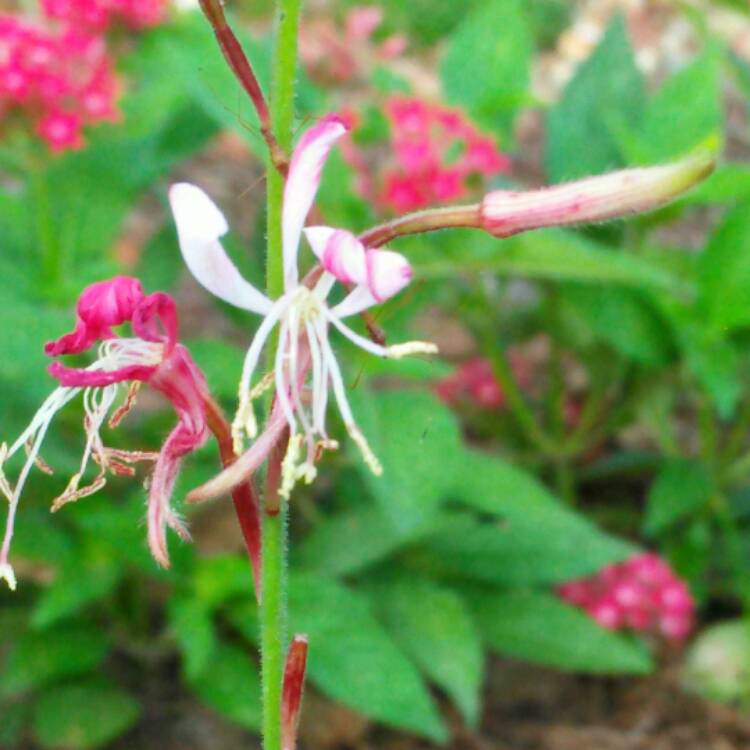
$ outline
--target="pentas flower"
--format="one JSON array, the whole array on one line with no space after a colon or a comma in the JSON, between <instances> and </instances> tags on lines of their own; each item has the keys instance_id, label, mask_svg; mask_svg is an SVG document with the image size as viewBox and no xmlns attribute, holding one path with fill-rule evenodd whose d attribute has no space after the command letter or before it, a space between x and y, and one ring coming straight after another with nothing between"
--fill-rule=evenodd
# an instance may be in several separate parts
<instances>
[{"instance_id":1,"label":"pentas flower","mask_svg":"<svg viewBox=\"0 0 750 750\"><path fill-rule=\"evenodd\" d=\"M229 229L225 217L201 189L185 183L172 186L170 196L182 254L192 274L206 289L228 303L264 316L246 356L239 387L239 405L232 429L238 454L245 436L254 438L258 431L251 401L266 388L275 383L276 405L268 427L278 436L280 423L285 423L290 431L289 447L284 461L280 495L287 497L300 477L309 483L316 476L315 462L322 449L338 447L326 430L326 412L330 388L346 427L373 472L380 474L380 465L357 426L347 399L343 378L328 335L331 326L357 346L377 356L391 358L437 351L433 344L414 342L386 347L364 338L346 325L343 320L393 296L409 283L413 271L404 256L388 250L367 250L352 232L327 226L309 227L303 231L323 270L301 281L298 269L299 246L305 221L313 204L325 162L332 147L348 130L337 116L327 116L303 135L292 157L284 194L282 223L284 292L277 300L270 300L242 277L225 252L219 240ZM225 473L224 481L214 482L211 497L228 489L229 475L234 483L266 456L275 441L267 433ZM272 331L278 328L278 343L272 371L254 384L254 376L264 347ZM329 307L328 297L336 281L351 289L342 301Z\"/></svg>"},{"instance_id":2,"label":"pentas flower","mask_svg":"<svg viewBox=\"0 0 750 750\"><path fill-rule=\"evenodd\" d=\"M116 104L119 96L119 87L105 43L101 37L71 24L56 28L10 15L0 16L0 120L19 114L30 120L35 133L55 152L77 149L84 145L84 128L98 123L120 119Z\"/></svg>"},{"instance_id":3,"label":"pentas flower","mask_svg":"<svg viewBox=\"0 0 750 750\"><path fill-rule=\"evenodd\" d=\"M182 457L203 445L208 435L204 402L207 392L205 380L186 348L177 342L177 317L174 301L165 293L145 294L138 279L123 276L89 286L80 296L77 307L77 323L73 331L46 345L45 354L54 357L85 352L98 343L98 358L85 369L70 368L57 361L50 365L49 372L60 384L45 401L29 425L9 448L3 444L0 456L0 465L25 449L27 458L13 487L0 470L0 488L10 503L5 534L0 552L0 577L15 589L15 577L8 560L18 502L28 476L33 466L50 471L40 458L40 449L52 420L58 411L81 394L85 412L84 427L86 441L79 469L71 478L62 494L53 501L52 510L95 492L104 486L107 473L133 475L132 463L141 460L156 461L150 484L147 518L149 547L156 561L164 567L169 565L165 528L170 527L186 540L190 538L188 531L169 503ZM170 400L179 422L167 438L158 454L126 451L105 447L100 431L109 415L109 427L115 427L133 405L138 386L144 382ZM80 486L90 459L99 465L99 472L89 484ZM112 328L130 322L133 336L117 337ZM124 401L118 409L115 404L124 390Z\"/></svg>"},{"instance_id":4,"label":"pentas flower","mask_svg":"<svg viewBox=\"0 0 750 750\"><path fill-rule=\"evenodd\" d=\"M162 23L166 16L169 4L167 0L41 0L42 10L46 17L77 25L77 26L98 32L105 31L115 20L133 29L148 28Z\"/></svg>"},{"instance_id":5,"label":"pentas flower","mask_svg":"<svg viewBox=\"0 0 750 750\"><path fill-rule=\"evenodd\" d=\"M585 610L594 620L607 629L617 630L626 629L641 633L648 632L660 635L670 641L681 642L694 630L695 604L687 585L674 572L666 562L653 553L646 553L635 556L624 562L608 566L591 577L566 583L557 590L564 600Z\"/></svg>"},{"instance_id":6,"label":"pentas flower","mask_svg":"<svg viewBox=\"0 0 750 750\"><path fill-rule=\"evenodd\" d=\"M401 212L417 210L438 203L450 202L464 197L472 190L472 181L490 178L509 171L510 161L497 147L492 137L484 134L459 110L413 97L394 96L387 100L383 109L390 126L390 160L382 167L382 154L377 153L378 165L369 164L366 151L353 143L346 143L345 157L356 173L358 190L367 198L390 210ZM358 120L353 112L349 117Z\"/></svg>"}]
</instances>

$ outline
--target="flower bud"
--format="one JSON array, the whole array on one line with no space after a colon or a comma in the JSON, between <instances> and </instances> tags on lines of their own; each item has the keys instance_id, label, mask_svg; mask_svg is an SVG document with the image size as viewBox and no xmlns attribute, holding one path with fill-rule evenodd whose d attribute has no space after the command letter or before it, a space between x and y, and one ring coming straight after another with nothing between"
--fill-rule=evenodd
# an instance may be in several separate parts
<instances>
[{"instance_id":1,"label":"flower bud","mask_svg":"<svg viewBox=\"0 0 750 750\"><path fill-rule=\"evenodd\" d=\"M307 635L295 635L289 648L286 661L283 682L282 705L282 750L294 750L296 743L296 738L306 667L308 644Z\"/></svg>"},{"instance_id":2,"label":"flower bud","mask_svg":"<svg viewBox=\"0 0 750 750\"><path fill-rule=\"evenodd\" d=\"M497 237L503 238L528 230L548 227L601 222L633 214L655 210L669 202L708 176L715 167L714 154L699 154L674 163L660 166L622 170L608 174L527 192L495 191L485 196L481 204L480 213L481 228Z\"/></svg>"}]
</instances>

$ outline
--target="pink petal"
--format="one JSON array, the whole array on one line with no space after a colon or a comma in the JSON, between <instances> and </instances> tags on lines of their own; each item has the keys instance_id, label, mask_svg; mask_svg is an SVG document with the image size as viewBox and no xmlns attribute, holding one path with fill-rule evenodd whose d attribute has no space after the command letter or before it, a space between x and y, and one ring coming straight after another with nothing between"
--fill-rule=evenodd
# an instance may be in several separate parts
<instances>
[{"instance_id":1,"label":"pink petal","mask_svg":"<svg viewBox=\"0 0 750 750\"><path fill-rule=\"evenodd\" d=\"M169 198L177 229L180 247L187 266L198 282L214 295L235 306L260 314L266 314L271 306L270 300L243 278L224 250L218 239L229 231L226 219L209 197L199 187L186 183L179 183L170 187Z\"/></svg>"},{"instance_id":2,"label":"pink petal","mask_svg":"<svg viewBox=\"0 0 750 750\"><path fill-rule=\"evenodd\" d=\"M367 265L367 284L373 296L378 302L382 302L396 294L410 283L413 273L411 266L404 256L396 252L385 250L372 249L367 251L366 259Z\"/></svg>"},{"instance_id":3,"label":"pink petal","mask_svg":"<svg viewBox=\"0 0 750 750\"><path fill-rule=\"evenodd\" d=\"M284 270L285 283L287 290L298 283L297 259L298 247L303 226L314 201L320 182L323 167L332 147L348 130L342 119L335 115L329 115L305 132L293 153L284 194L282 225Z\"/></svg>"},{"instance_id":4,"label":"pink petal","mask_svg":"<svg viewBox=\"0 0 750 750\"><path fill-rule=\"evenodd\" d=\"M326 271L334 276L343 284L364 284L367 280L367 270L365 262L365 247L352 233L342 229L335 229L330 234L326 231L313 232L314 241L318 249L312 248ZM320 240L321 240L328 233L328 240L320 254ZM328 230L328 227L313 227L317 230ZM305 231L309 240L309 232Z\"/></svg>"},{"instance_id":5,"label":"pink petal","mask_svg":"<svg viewBox=\"0 0 750 750\"><path fill-rule=\"evenodd\" d=\"M135 308L143 298L143 290L139 280L133 277L119 276L109 280L95 283L87 287L80 296L77 305L77 323L74 331L46 344L45 353L50 356L79 353L88 349L95 341L114 337L111 326L121 325L132 318Z\"/></svg>"},{"instance_id":6,"label":"pink petal","mask_svg":"<svg viewBox=\"0 0 750 750\"><path fill-rule=\"evenodd\" d=\"M322 226L316 226L312 227L305 227L304 232L305 236L311 248L318 259L322 262L326 248L330 239L337 231L334 227Z\"/></svg>"}]
</instances>

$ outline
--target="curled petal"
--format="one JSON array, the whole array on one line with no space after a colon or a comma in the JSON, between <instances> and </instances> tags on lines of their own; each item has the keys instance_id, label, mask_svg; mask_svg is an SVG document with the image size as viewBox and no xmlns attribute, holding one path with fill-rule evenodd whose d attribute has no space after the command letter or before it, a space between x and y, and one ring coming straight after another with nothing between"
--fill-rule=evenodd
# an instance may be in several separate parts
<instances>
[{"instance_id":1,"label":"curled petal","mask_svg":"<svg viewBox=\"0 0 750 750\"><path fill-rule=\"evenodd\" d=\"M186 183L177 183L170 188L169 198L176 225L181 252L189 269L198 282L214 295L235 306L260 314L266 314L272 304L264 295L243 278L224 250L218 239L229 231L226 219L209 197L199 187Z\"/></svg>"},{"instance_id":2,"label":"curled petal","mask_svg":"<svg viewBox=\"0 0 750 750\"><path fill-rule=\"evenodd\" d=\"M413 275L412 269L405 257L398 253L387 250L372 249L367 251L366 259L367 265L367 285L373 296L378 302L382 302L396 294L409 284Z\"/></svg>"},{"instance_id":3,"label":"curled petal","mask_svg":"<svg viewBox=\"0 0 750 750\"><path fill-rule=\"evenodd\" d=\"M172 297L168 293L158 292L146 296L135 309L132 320L133 331L139 338L152 342L166 342L168 354L176 344L178 336L178 321L176 305Z\"/></svg>"},{"instance_id":4,"label":"curled petal","mask_svg":"<svg viewBox=\"0 0 750 750\"><path fill-rule=\"evenodd\" d=\"M338 231L334 227L324 226L304 227L304 234L317 258L322 262L325 251L329 241L334 234Z\"/></svg>"},{"instance_id":5,"label":"curled petal","mask_svg":"<svg viewBox=\"0 0 750 750\"><path fill-rule=\"evenodd\" d=\"M480 209L480 226L498 238L508 237L523 231L546 227L601 222L637 213L654 210L669 202L709 175L716 165L713 155L706 154L688 158L676 163L660 166L625 170L533 191L522 192L496 191L485 196Z\"/></svg>"},{"instance_id":6,"label":"curled petal","mask_svg":"<svg viewBox=\"0 0 750 750\"><path fill-rule=\"evenodd\" d=\"M48 371L51 376L58 380L61 386L69 388L92 388L103 387L127 381L148 381L159 366L139 365L129 365L113 371L107 371L73 368L68 367L59 362L53 362L48 366Z\"/></svg>"},{"instance_id":7,"label":"curled petal","mask_svg":"<svg viewBox=\"0 0 750 750\"><path fill-rule=\"evenodd\" d=\"M186 499L188 503L199 503L228 493L252 475L262 465L282 436L287 426L287 422L280 408L274 408L271 418L265 430L253 443L250 448L233 463L215 477L190 492Z\"/></svg>"},{"instance_id":8,"label":"curled petal","mask_svg":"<svg viewBox=\"0 0 750 750\"><path fill-rule=\"evenodd\" d=\"M355 235L345 230L338 230L330 238L323 256L322 261L324 268L341 282L347 284L364 284L367 279L367 273L365 255L365 248Z\"/></svg>"},{"instance_id":9,"label":"curled petal","mask_svg":"<svg viewBox=\"0 0 750 750\"><path fill-rule=\"evenodd\" d=\"M119 276L109 280L95 283L87 287L80 296L77 306L78 319L74 331L46 344L45 353L49 356L78 353L85 350L98 340L113 337L112 326L117 326L131 319L135 309L143 298L143 290L139 280L133 277Z\"/></svg>"},{"instance_id":10,"label":"curled petal","mask_svg":"<svg viewBox=\"0 0 750 750\"><path fill-rule=\"evenodd\" d=\"M349 130L342 119L335 115L329 115L305 132L293 153L284 194L282 225L284 276L287 291L298 283L297 256L300 237L307 216L314 201L319 185L324 164L335 142Z\"/></svg>"}]
</instances>

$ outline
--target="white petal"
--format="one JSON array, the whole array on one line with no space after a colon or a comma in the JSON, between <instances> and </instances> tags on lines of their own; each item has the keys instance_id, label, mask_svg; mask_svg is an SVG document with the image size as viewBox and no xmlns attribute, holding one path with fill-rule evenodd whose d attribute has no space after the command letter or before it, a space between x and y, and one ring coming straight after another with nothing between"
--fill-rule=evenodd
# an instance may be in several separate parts
<instances>
[{"instance_id":1,"label":"white petal","mask_svg":"<svg viewBox=\"0 0 750 750\"><path fill-rule=\"evenodd\" d=\"M359 313L378 303L374 296L366 285L361 285L356 287L337 305L332 308L331 311L337 318L345 318Z\"/></svg>"},{"instance_id":2,"label":"white petal","mask_svg":"<svg viewBox=\"0 0 750 750\"><path fill-rule=\"evenodd\" d=\"M411 266L405 257L398 253L387 250L370 249L367 253L367 259L368 287L377 301L381 302L393 296L410 283L413 274Z\"/></svg>"},{"instance_id":3,"label":"white petal","mask_svg":"<svg viewBox=\"0 0 750 750\"><path fill-rule=\"evenodd\" d=\"M361 284L367 282L367 274L365 248L355 235L345 230L338 230L330 238L323 257L323 265L325 269L343 283L348 284Z\"/></svg>"},{"instance_id":4,"label":"white petal","mask_svg":"<svg viewBox=\"0 0 750 750\"><path fill-rule=\"evenodd\" d=\"M329 241L333 234L337 231L335 228L326 226L316 226L314 227L305 227L304 232L305 236L311 248L318 259L322 262L325 251Z\"/></svg>"},{"instance_id":5,"label":"white petal","mask_svg":"<svg viewBox=\"0 0 750 750\"><path fill-rule=\"evenodd\" d=\"M235 306L261 314L267 314L272 303L259 291L243 278L224 250L218 239L229 231L226 219L210 198L199 188L186 182L172 185L169 191L169 198L176 225L182 255L191 273L202 286L219 298Z\"/></svg>"},{"instance_id":6,"label":"white petal","mask_svg":"<svg viewBox=\"0 0 750 750\"><path fill-rule=\"evenodd\" d=\"M282 224L284 275L287 291L298 283L297 259L298 247L303 226L317 193L324 164L335 142L347 132L347 128L341 119L334 115L329 115L305 132L295 150L292 157L284 193Z\"/></svg>"}]
</instances>

